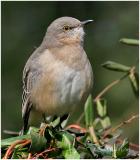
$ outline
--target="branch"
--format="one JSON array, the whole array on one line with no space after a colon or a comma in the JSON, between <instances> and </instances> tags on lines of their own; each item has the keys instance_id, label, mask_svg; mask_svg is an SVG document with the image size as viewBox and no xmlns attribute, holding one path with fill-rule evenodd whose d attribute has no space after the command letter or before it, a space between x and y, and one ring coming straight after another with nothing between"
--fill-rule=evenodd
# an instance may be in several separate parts
<instances>
[{"instance_id":1,"label":"branch","mask_svg":"<svg viewBox=\"0 0 140 160\"><path fill-rule=\"evenodd\" d=\"M83 128L80 126L76 124L72 124L70 125L65 128L66 130L72 128L76 129L83 133L86 133L87 132L85 128Z\"/></svg>"},{"instance_id":2,"label":"branch","mask_svg":"<svg viewBox=\"0 0 140 160\"><path fill-rule=\"evenodd\" d=\"M13 151L16 145L21 144L26 142L28 140L18 140L16 141L12 144L11 145L6 152L3 158L4 159L8 159L11 154Z\"/></svg>"},{"instance_id":3,"label":"branch","mask_svg":"<svg viewBox=\"0 0 140 160\"><path fill-rule=\"evenodd\" d=\"M94 100L95 102L99 99L110 89L117 84L122 80L128 76L128 73L126 74L122 77L119 79L114 81L108 85L98 94Z\"/></svg>"},{"instance_id":4,"label":"branch","mask_svg":"<svg viewBox=\"0 0 140 160\"><path fill-rule=\"evenodd\" d=\"M47 154L48 153L53 151L57 151L59 149L57 148L49 148L43 151L44 152L39 153L32 157L31 158L33 159L41 157L44 157L43 154ZM46 156L47 156L48 155L46 155ZM45 158L46 158L46 157L45 156Z\"/></svg>"},{"instance_id":5,"label":"branch","mask_svg":"<svg viewBox=\"0 0 140 160\"><path fill-rule=\"evenodd\" d=\"M127 120L126 120L122 122L118 125L115 127L111 129L109 129L104 133L103 138L107 138L105 137L112 133L116 131L118 129L122 127L127 124L131 123L132 121L133 120L139 117L138 113L137 115L134 115Z\"/></svg>"},{"instance_id":6,"label":"branch","mask_svg":"<svg viewBox=\"0 0 140 160\"><path fill-rule=\"evenodd\" d=\"M122 122L114 128L111 130L111 133L115 132L116 130L122 127L127 124L131 123L132 121L133 120L139 117L138 113L137 115L134 115L130 118L129 119Z\"/></svg>"},{"instance_id":7,"label":"branch","mask_svg":"<svg viewBox=\"0 0 140 160\"><path fill-rule=\"evenodd\" d=\"M99 145L99 142L97 137L95 133L94 127L92 126L89 127L89 132L91 136L94 143L98 145Z\"/></svg>"}]
</instances>

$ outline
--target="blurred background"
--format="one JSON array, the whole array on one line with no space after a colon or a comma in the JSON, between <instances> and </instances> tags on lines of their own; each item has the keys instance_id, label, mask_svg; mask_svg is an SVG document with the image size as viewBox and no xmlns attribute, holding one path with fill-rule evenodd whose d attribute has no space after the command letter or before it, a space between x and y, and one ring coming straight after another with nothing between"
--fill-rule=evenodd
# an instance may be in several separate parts
<instances>
[{"instance_id":1,"label":"blurred background","mask_svg":"<svg viewBox=\"0 0 140 160\"><path fill-rule=\"evenodd\" d=\"M138 47L124 45L119 43L119 38L133 38L138 39L139 29L139 9L138 2L129 1L123 2L119 1L109 2L95 2L97 1L87 2L83 1L79 2L64 2L57 1L45 2L2 2L1 6L2 12L2 63L2 103L1 107L2 119L2 130L6 129L10 130L19 131L22 125L21 112L22 78L22 71L26 61L31 54L41 42L46 31L47 26L55 19L62 16L71 16L81 20L94 19L94 23L89 25L85 29L86 34L84 46L93 68L94 72L94 85L92 93L94 98L105 86L124 75L120 73L107 70L101 67L101 64L109 60L124 64L130 66L136 65L138 69ZM108 104L108 113L114 126L127 119L133 115L139 113L138 101L134 95L128 79L126 79L112 88L110 91L105 94ZM138 143L138 118L123 128L125 137L129 138L131 142ZM2 138L9 137L2 133Z\"/></svg>"}]
</instances>

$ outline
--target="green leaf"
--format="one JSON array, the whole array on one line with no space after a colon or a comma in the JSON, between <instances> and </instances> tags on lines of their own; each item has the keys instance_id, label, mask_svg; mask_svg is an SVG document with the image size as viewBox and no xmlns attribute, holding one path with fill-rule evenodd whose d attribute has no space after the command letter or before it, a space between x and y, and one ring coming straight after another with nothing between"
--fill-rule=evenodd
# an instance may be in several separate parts
<instances>
[{"instance_id":1,"label":"green leaf","mask_svg":"<svg viewBox=\"0 0 140 160\"><path fill-rule=\"evenodd\" d=\"M60 121L60 117L57 117L54 121L49 124L54 127L54 128L59 125Z\"/></svg>"},{"instance_id":2,"label":"green leaf","mask_svg":"<svg viewBox=\"0 0 140 160\"><path fill-rule=\"evenodd\" d=\"M10 145L14 142L18 140L29 139L32 137L29 135L22 135L24 136L19 136L5 139L1 140L1 147L9 146Z\"/></svg>"},{"instance_id":3,"label":"green leaf","mask_svg":"<svg viewBox=\"0 0 140 160\"><path fill-rule=\"evenodd\" d=\"M132 87L133 90L136 97L138 98L139 96L139 77L138 73L134 72L131 72L129 75L129 79L131 83Z\"/></svg>"},{"instance_id":4,"label":"green leaf","mask_svg":"<svg viewBox=\"0 0 140 160\"><path fill-rule=\"evenodd\" d=\"M110 127L111 126L111 122L109 117L107 115L105 118L100 120L101 121L101 125L102 125L104 129Z\"/></svg>"},{"instance_id":5,"label":"green leaf","mask_svg":"<svg viewBox=\"0 0 140 160\"><path fill-rule=\"evenodd\" d=\"M75 140L74 136L73 136L67 132L64 132L62 135L62 140L57 142L57 146L61 148L62 150L62 155L65 157L63 158L70 159L80 159L80 156L76 149L74 148Z\"/></svg>"},{"instance_id":6,"label":"green leaf","mask_svg":"<svg viewBox=\"0 0 140 160\"><path fill-rule=\"evenodd\" d=\"M107 101L104 99L100 99L96 101L97 109L97 111L100 117L104 117L107 113Z\"/></svg>"},{"instance_id":7,"label":"green leaf","mask_svg":"<svg viewBox=\"0 0 140 160\"><path fill-rule=\"evenodd\" d=\"M73 137L70 133L66 132L61 132L63 133L60 133L62 137L62 140L60 141L58 141L58 146L61 148L65 149L69 148L73 145L74 141L74 135Z\"/></svg>"},{"instance_id":8,"label":"green leaf","mask_svg":"<svg viewBox=\"0 0 140 160\"><path fill-rule=\"evenodd\" d=\"M51 137L51 138L55 138L55 135L53 129L48 129L48 132Z\"/></svg>"},{"instance_id":9,"label":"green leaf","mask_svg":"<svg viewBox=\"0 0 140 160\"><path fill-rule=\"evenodd\" d=\"M67 159L80 159L80 156L76 149L74 147L70 147L70 148L62 151L62 153L66 160Z\"/></svg>"},{"instance_id":10,"label":"green leaf","mask_svg":"<svg viewBox=\"0 0 140 160\"><path fill-rule=\"evenodd\" d=\"M47 140L46 140L44 136L40 135L36 132L35 131L31 131L31 142L30 151L33 152L38 152L43 150L44 148L45 150Z\"/></svg>"},{"instance_id":11,"label":"green leaf","mask_svg":"<svg viewBox=\"0 0 140 160\"><path fill-rule=\"evenodd\" d=\"M121 40L120 38L120 42L128 45L134 45L138 46L139 44L139 40L135 39L122 38Z\"/></svg>"},{"instance_id":12,"label":"green leaf","mask_svg":"<svg viewBox=\"0 0 140 160\"><path fill-rule=\"evenodd\" d=\"M117 158L125 158L127 155L129 151L129 143L127 139L125 139L120 147L117 149L116 154Z\"/></svg>"},{"instance_id":13,"label":"green leaf","mask_svg":"<svg viewBox=\"0 0 140 160\"><path fill-rule=\"evenodd\" d=\"M19 159L20 157L18 153L18 148L15 148L13 153L11 159Z\"/></svg>"},{"instance_id":14,"label":"green leaf","mask_svg":"<svg viewBox=\"0 0 140 160\"><path fill-rule=\"evenodd\" d=\"M31 126L30 125L28 132L26 133L30 135L32 131L33 132L37 132L35 133L39 132L39 128L38 128ZM43 124L43 123L42 122L42 124Z\"/></svg>"},{"instance_id":15,"label":"green leaf","mask_svg":"<svg viewBox=\"0 0 140 160\"><path fill-rule=\"evenodd\" d=\"M93 125L94 116L93 113L93 102L92 97L90 94L85 104L85 109L84 107L85 111L84 109L85 117L86 126L88 127Z\"/></svg>"},{"instance_id":16,"label":"green leaf","mask_svg":"<svg viewBox=\"0 0 140 160\"><path fill-rule=\"evenodd\" d=\"M131 67L118 63L112 61L108 61L103 64L102 65L104 68L115 71L124 72L129 72L131 68Z\"/></svg>"}]
</instances>

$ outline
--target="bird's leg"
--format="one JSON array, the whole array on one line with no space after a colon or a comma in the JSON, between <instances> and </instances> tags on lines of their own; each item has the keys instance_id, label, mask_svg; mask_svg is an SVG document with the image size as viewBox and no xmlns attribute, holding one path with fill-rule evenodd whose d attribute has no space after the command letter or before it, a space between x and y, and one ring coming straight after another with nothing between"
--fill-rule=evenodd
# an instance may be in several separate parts
<instances>
[{"instance_id":1,"label":"bird's leg","mask_svg":"<svg viewBox=\"0 0 140 160\"><path fill-rule=\"evenodd\" d=\"M69 115L67 114L63 115L61 118L60 116L60 121L58 125L55 127L54 128L59 130L63 130L64 126L65 126ZM46 114L41 115L43 116L44 123L42 123L40 129L39 133L40 135L44 135L45 133L46 127L50 126L49 125L47 122L45 115ZM55 116L52 118L52 122L55 121L58 117L59 116Z\"/></svg>"},{"instance_id":2,"label":"bird's leg","mask_svg":"<svg viewBox=\"0 0 140 160\"><path fill-rule=\"evenodd\" d=\"M46 118L46 116L44 112L42 115L44 123L47 123Z\"/></svg>"}]
</instances>

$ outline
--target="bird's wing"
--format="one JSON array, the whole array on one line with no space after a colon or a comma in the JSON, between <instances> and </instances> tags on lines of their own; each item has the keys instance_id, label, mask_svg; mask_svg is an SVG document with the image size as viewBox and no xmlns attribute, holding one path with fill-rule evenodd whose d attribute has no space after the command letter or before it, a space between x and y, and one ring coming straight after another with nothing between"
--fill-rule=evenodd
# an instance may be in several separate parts
<instances>
[{"instance_id":1,"label":"bird's wing","mask_svg":"<svg viewBox=\"0 0 140 160\"><path fill-rule=\"evenodd\" d=\"M23 73L23 87L22 102L22 116L24 124L23 129L24 132L26 130L28 125L28 121L30 113L32 106L32 102L30 100L30 94L32 87L32 72L31 72L29 67L25 66Z\"/></svg>"},{"instance_id":2,"label":"bird's wing","mask_svg":"<svg viewBox=\"0 0 140 160\"><path fill-rule=\"evenodd\" d=\"M25 67L23 73L23 87L22 102L22 117L24 118L27 108L26 110L27 107L27 103L28 104L30 98L31 84L31 76L29 76L30 74L30 69Z\"/></svg>"},{"instance_id":3,"label":"bird's wing","mask_svg":"<svg viewBox=\"0 0 140 160\"><path fill-rule=\"evenodd\" d=\"M40 77L41 73L41 68L38 63L38 57L42 51L39 46L39 48L36 49L30 57L27 62L24 68L23 73L23 80L22 78L23 83L23 87L22 102L22 116L24 123L23 129L24 127L25 129L25 131L28 125L28 121L31 109L33 105L30 98L31 96L31 91L35 84L41 76Z\"/></svg>"},{"instance_id":4,"label":"bird's wing","mask_svg":"<svg viewBox=\"0 0 140 160\"><path fill-rule=\"evenodd\" d=\"M33 104L32 103L30 98L31 96L31 91L37 81L40 76L40 74L39 67L36 65L35 64L33 65L31 61L30 60L30 64L29 61L28 61L23 71L23 87L22 102L22 116L24 123L24 130L26 130L28 125L28 121L31 109ZM32 67L34 66L34 68Z\"/></svg>"}]
</instances>

